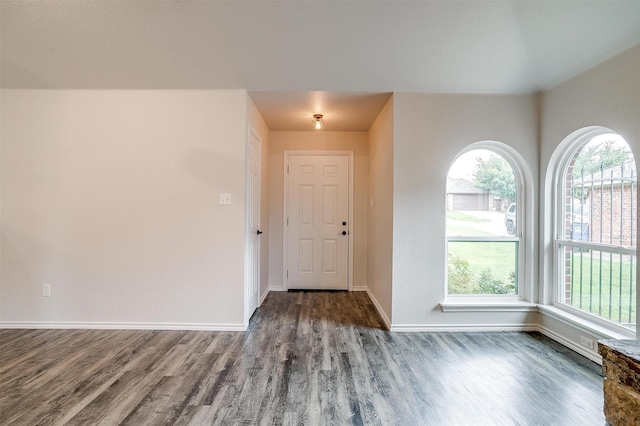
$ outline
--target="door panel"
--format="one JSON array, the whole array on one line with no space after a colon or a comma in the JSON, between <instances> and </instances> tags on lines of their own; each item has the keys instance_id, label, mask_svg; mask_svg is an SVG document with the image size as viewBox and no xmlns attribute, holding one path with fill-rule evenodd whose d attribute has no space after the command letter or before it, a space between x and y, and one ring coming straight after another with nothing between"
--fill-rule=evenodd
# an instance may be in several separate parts
<instances>
[{"instance_id":1,"label":"door panel","mask_svg":"<svg viewBox=\"0 0 640 426\"><path fill-rule=\"evenodd\" d=\"M287 289L348 289L349 214L349 155L288 155L287 194L288 198L286 215L288 219L286 244L287 248L287 260L285 276Z\"/></svg>"},{"instance_id":2,"label":"door panel","mask_svg":"<svg viewBox=\"0 0 640 426\"><path fill-rule=\"evenodd\" d=\"M314 205L313 194L314 190L313 185L300 185L299 188L300 195L299 199L300 221L300 226L313 226L313 213Z\"/></svg>"},{"instance_id":3,"label":"door panel","mask_svg":"<svg viewBox=\"0 0 640 426\"><path fill-rule=\"evenodd\" d=\"M338 211L338 187L335 185L323 185L323 197L322 201L323 211L323 226L336 226L338 222L338 217L337 219Z\"/></svg>"},{"instance_id":4,"label":"door panel","mask_svg":"<svg viewBox=\"0 0 640 426\"><path fill-rule=\"evenodd\" d=\"M328 240L324 239L323 242L323 270L322 268L323 273L337 273L337 261L338 243L336 239Z\"/></svg>"},{"instance_id":5,"label":"door panel","mask_svg":"<svg viewBox=\"0 0 640 426\"><path fill-rule=\"evenodd\" d=\"M313 273L313 239L300 239L299 242L299 266L298 270L300 274Z\"/></svg>"}]
</instances>

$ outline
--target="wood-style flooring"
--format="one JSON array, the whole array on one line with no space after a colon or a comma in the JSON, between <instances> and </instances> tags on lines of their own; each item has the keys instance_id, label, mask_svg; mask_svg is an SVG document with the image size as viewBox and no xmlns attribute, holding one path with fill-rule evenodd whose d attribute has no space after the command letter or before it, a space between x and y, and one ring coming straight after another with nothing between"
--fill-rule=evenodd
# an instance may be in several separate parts
<instances>
[{"instance_id":1,"label":"wood-style flooring","mask_svg":"<svg viewBox=\"0 0 640 426\"><path fill-rule=\"evenodd\" d=\"M67 330L0 330L0 425L68 424L73 425L121 424L136 425L255 425L351 425L604 425L602 410L602 381L600 367L538 333L499 332L487 333L391 333L383 329L381 321L365 292L291 292L270 294L255 313L247 332Z\"/></svg>"}]
</instances>

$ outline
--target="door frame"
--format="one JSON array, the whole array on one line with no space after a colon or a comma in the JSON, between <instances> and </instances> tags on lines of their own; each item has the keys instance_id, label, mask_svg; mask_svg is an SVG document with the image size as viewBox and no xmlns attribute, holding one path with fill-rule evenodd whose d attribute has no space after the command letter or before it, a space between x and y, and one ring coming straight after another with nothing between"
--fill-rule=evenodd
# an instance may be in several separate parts
<instances>
[{"instance_id":1,"label":"door frame","mask_svg":"<svg viewBox=\"0 0 640 426\"><path fill-rule=\"evenodd\" d=\"M288 227L287 222L288 204L289 198L288 194L289 176L288 170L289 164L289 157L298 155L311 156L347 156L349 165L348 188L348 210L349 208L348 220L350 225L347 263L348 267L347 274L347 290L352 292L353 282L353 247L354 243L353 232L355 228L354 217L354 151L344 150L284 150L284 156L283 171L284 177L283 200L283 265L282 274L283 282L282 287L284 291L288 291L288 279L286 275L288 266Z\"/></svg>"},{"instance_id":2,"label":"door frame","mask_svg":"<svg viewBox=\"0 0 640 426\"><path fill-rule=\"evenodd\" d=\"M262 226L262 170L263 166L262 161L262 152L263 146L262 139L258 131L252 125L248 125L245 146L246 151L245 156L245 245L244 280L244 326L248 326L250 318L255 310L260 306L261 294L261 257L262 245L261 238L257 236L258 247L257 259L253 260L257 262L257 298L258 302L256 307L252 309L250 297L252 282L250 278L249 263L249 238L251 238L249 221L248 206L251 201L251 195L248 190L249 188L250 161L251 137L255 137L259 143L260 149L260 156L259 179L257 223L259 230Z\"/></svg>"}]
</instances>

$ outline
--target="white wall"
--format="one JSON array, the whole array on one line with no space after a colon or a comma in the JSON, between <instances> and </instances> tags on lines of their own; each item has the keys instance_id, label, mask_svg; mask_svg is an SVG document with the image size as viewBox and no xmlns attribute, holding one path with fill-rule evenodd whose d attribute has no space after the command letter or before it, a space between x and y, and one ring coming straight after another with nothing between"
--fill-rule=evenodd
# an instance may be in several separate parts
<instances>
[{"instance_id":1,"label":"white wall","mask_svg":"<svg viewBox=\"0 0 640 426\"><path fill-rule=\"evenodd\" d=\"M542 97L541 142L541 187L543 191L540 198L542 217L540 238L541 242L540 253L541 263L540 276L544 284L541 288L541 300L551 304L553 299L551 288L552 283L551 230L552 200L551 179L549 163L557 148L565 138L575 131L588 126L601 126L609 128L623 136L633 150L636 162L640 155L640 44L629 50L559 86L545 92ZM574 332L569 338L574 341L579 341L578 333ZM553 329L553 322L548 326Z\"/></svg>"},{"instance_id":2,"label":"white wall","mask_svg":"<svg viewBox=\"0 0 640 426\"><path fill-rule=\"evenodd\" d=\"M392 269L393 247L393 187L394 159L393 154L394 110L392 97L387 103L369 130L369 144L368 148L369 158L368 195L373 204L368 206L368 239L367 284L371 296L388 326L392 315Z\"/></svg>"},{"instance_id":3,"label":"white wall","mask_svg":"<svg viewBox=\"0 0 640 426\"><path fill-rule=\"evenodd\" d=\"M3 90L2 95L2 181L2 241L1 322L8 323L34 323L42 325L92 325L163 326L241 327L243 320L244 203L245 186L246 91L57 91ZM233 206L218 206L218 193L231 192ZM52 285L52 297L42 297L42 284Z\"/></svg>"},{"instance_id":4,"label":"white wall","mask_svg":"<svg viewBox=\"0 0 640 426\"><path fill-rule=\"evenodd\" d=\"M269 261L269 285L272 290L283 289L283 200L284 178L284 150L349 150L354 152L354 225L350 232L354 239L354 270L353 287L362 287L367 285L367 183L368 169L367 132L359 132L299 131L295 132L275 131L270 134L269 166L270 170L269 225L270 232L269 241L270 246Z\"/></svg>"},{"instance_id":5,"label":"white wall","mask_svg":"<svg viewBox=\"0 0 640 426\"><path fill-rule=\"evenodd\" d=\"M456 155L466 146L477 141L492 140L507 144L522 156L535 184L537 180L538 160L537 140L538 128L537 97L533 95L439 95L396 93L394 97L393 268L393 328L415 327L424 329L463 325L529 325L535 323L537 314L524 312L487 313L483 312L459 313L442 313L439 304L445 297L446 257L445 227L446 223L446 178L448 170ZM531 265L536 263L536 252L528 253L525 262ZM538 191L533 187L532 199Z\"/></svg>"},{"instance_id":6,"label":"white wall","mask_svg":"<svg viewBox=\"0 0 640 426\"><path fill-rule=\"evenodd\" d=\"M269 129L262 116L249 96L247 94L247 113L248 123L259 135L262 143L261 150L261 208L260 229L263 233L260 238L260 287L259 292L262 300L268 292L269 288L269 277L268 273L269 263L269 198L270 194L269 187Z\"/></svg>"}]
</instances>

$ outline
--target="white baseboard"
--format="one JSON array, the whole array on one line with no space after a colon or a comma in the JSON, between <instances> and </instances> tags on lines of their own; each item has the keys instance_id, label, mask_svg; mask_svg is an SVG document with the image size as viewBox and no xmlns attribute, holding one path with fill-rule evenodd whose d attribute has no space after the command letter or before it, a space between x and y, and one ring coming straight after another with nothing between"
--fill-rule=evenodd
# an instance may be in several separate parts
<instances>
[{"instance_id":1,"label":"white baseboard","mask_svg":"<svg viewBox=\"0 0 640 426\"><path fill-rule=\"evenodd\" d=\"M539 331L539 326L536 324L486 324L482 325L472 324L435 324L431 325L423 324L398 324L396 325L392 325L390 329L393 332L489 332L512 331Z\"/></svg>"},{"instance_id":2,"label":"white baseboard","mask_svg":"<svg viewBox=\"0 0 640 426\"><path fill-rule=\"evenodd\" d=\"M242 324L222 324L200 323L133 323L99 322L19 322L8 321L10 322L0 322L0 329L101 329L124 330L184 330L207 331L245 331L246 327Z\"/></svg>"},{"instance_id":3,"label":"white baseboard","mask_svg":"<svg viewBox=\"0 0 640 426\"><path fill-rule=\"evenodd\" d=\"M537 331L546 336L552 339L566 347L601 365L602 363L602 357L598 354L596 350L589 350L583 346L579 345L574 342L551 330L543 326L539 325Z\"/></svg>"},{"instance_id":4,"label":"white baseboard","mask_svg":"<svg viewBox=\"0 0 640 426\"><path fill-rule=\"evenodd\" d=\"M261 306L264 301L268 295L270 291L270 289L267 289L261 296L259 300L259 302L258 306Z\"/></svg>"},{"instance_id":5,"label":"white baseboard","mask_svg":"<svg viewBox=\"0 0 640 426\"><path fill-rule=\"evenodd\" d=\"M352 287L352 291L366 291L383 321L386 328L392 332L488 332L511 331L537 331L598 364L602 364L602 358L597 352L597 346L592 349L587 348L540 324L486 324L482 325L474 324L393 324L369 288L365 286ZM246 331L246 326L242 324L186 323L133 323L111 322L48 322L26 321L5 321L0 323L0 329L102 329L125 330L189 330L212 331ZM601 330L595 330L583 324L561 317L553 312L547 313L549 308L541 312L554 317L578 331L599 338L625 338L625 336L611 335L604 334ZM270 291L287 291L281 287L271 287L261 295L260 304L264 301Z\"/></svg>"},{"instance_id":6,"label":"white baseboard","mask_svg":"<svg viewBox=\"0 0 640 426\"><path fill-rule=\"evenodd\" d=\"M272 291L277 292L288 291L282 286L269 286L269 291Z\"/></svg>"},{"instance_id":7,"label":"white baseboard","mask_svg":"<svg viewBox=\"0 0 640 426\"><path fill-rule=\"evenodd\" d=\"M375 307L382 319L387 330L391 330L391 324L390 320L387 315L382 308L380 304L375 297L368 287L366 287L365 290L372 301Z\"/></svg>"}]
</instances>

